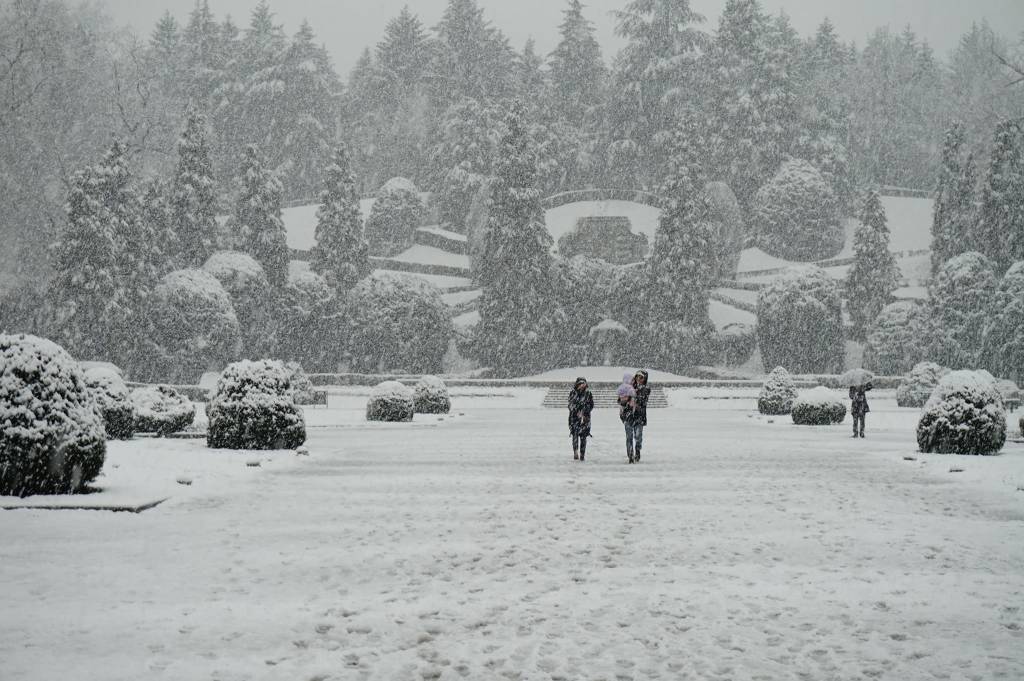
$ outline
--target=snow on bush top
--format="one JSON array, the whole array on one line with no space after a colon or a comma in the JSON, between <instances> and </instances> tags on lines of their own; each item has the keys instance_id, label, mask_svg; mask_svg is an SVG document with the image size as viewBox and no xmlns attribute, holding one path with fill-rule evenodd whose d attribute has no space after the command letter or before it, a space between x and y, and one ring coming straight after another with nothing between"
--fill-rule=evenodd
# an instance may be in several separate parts
<instances>
[{"instance_id":1,"label":"snow on bush top","mask_svg":"<svg viewBox=\"0 0 1024 681\"><path fill-rule=\"evenodd\" d=\"M403 177L393 177L382 185L378 193L379 196L400 191L409 192L418 195L418 189L412 181Z\"/></svg>"},{"instance_id":2,"label":"snow on bush top","mask_svg":"<svg viewBox=\"0 0 1024 681\"><path fill-rule=\"evenodd\" d=\"M37 447L50 451L68 443L77 448L88 449L95 441L105 442L105 427L98 405L88 390L85 377L80 367L62 347L49 340L31 335L14 335L0 334L0 440L16 451Z\"/></svg>"},{"instance_id":3,"label":"snow on bush top","mask_svg":"<svg viewBox=\"0 0 1024 681\"><path fill-rule=\"evenodd\" d=\"M443 380L436 376L430 375L423 375L417 382L415 389L416 392L422 391L437 392L447 392L447 387Z\"/></svg>"},{"instance_id":4,"label":"snow on bush top","mask_svg":"<svg viewBox=\"0 0 1024 681\"><path fill-rule=\"evenodd\" d=\"M941 379L922 410L917 429L917 441L922 452L970 454L991 454L999 451L1005 443L1006 431L1006 417L1003 399L991 374L985 371L972 371L963 370L950 372Z\"/></svg>"},{"instance_id":5,"label":"snow on bush top","mask_svg":"<svg viewBox=\"0 0 1024 681\"><path fill-rule=\"evenodd\" d=\"M243 360L231 364L226 367L218 380L213 400L246 399L250 394L257 393L282 396L292 396L291 373L280 361L270 360Z\"/></svg>"},{"instance_id":6,"label":"snow on bush top","mask_svg":"<svg viewBox=\"0 0 1024 681\"><path fill-rule=\"evenodd\" d=\"M246 282L250 280L266 280L266 276L262 265L249 255L238 251L218 251L211 255L203 266L202 270L217 278L222 283L236 279Z\"/></svg>"},{"instance_id":7,"label":"snow on bush top","mask_svg":"<svg viewBox=\"0 0 1024 681\"><path fill-rule=\"evenodd\" d=\"M389 401L407 401L411 404L414 398L414 390L398 381L384 381L373 388L370 395L370 401L376 401L380 400Z\"/></svg>"},{"instance_id":8,"label":"snow on bush top","mask_svg":"<svg viewBox=\"0 0 1024 681\"><path fill-rule=\"evenodd\" d=\"M753 211L759 225L758 244L768 253L777 257L806 261L830 257L841 249L845 235L838 220L838 204L832 187L811 163L799 159L791 159L782 165L776 175L761 188L754 197Z\"/></svg>"},{"instance_id":9,"label":"snow on bush top","mask_svg":"<svg viewBox=\"0 0 1024 681\"><path fill-rule=\"evenodd\" d=\"M588 335L594 335L603 332L617 332L628 333L628 329L624 325L617 321L609 319L605 319L591 328Z\"/></svg>"},{"instance_id":10,"label":"snow on bush top","mask_svg":"<svg viewBox=\"0 0 1024 681\"><path fill-rule=\"evenodd\" d=\"M793 403L794 410L798 406L827 407L845 404L844 400L840 393L834 390L824 386L819 386L812 389L801 392Z\"/></svg>"},{"instance_id":11,"label":"snow on bush top","mask_svg":"<svg viewBox=\"0 0 1024 681\"><path fill-rule=\"evenodd\" d=\"M942 377L926 403L925 409L931 409L950 398L961 398L978 405L991 404L1003 408L1002 397L991 374L985 371L958 370L949 372Z\"/></svg>"},{"instance_id":12,"label":"snow on bush top","mask_svg":"<svg viewBox=\"0 0 1024 681\"><path fill-rule=\"evenodd\" d=\"M214 308L219 309L231 317L235 317L230 298L221 283L212 275L202 270L194 269L186 269L170 272L161 279L156 288L156 292L159 297L169 302L179 299L201 298L206 304L207 309Z\"/></svg>"},{"instance_id":13,"label":"snow on bush top","mask_svg":"<svg viewBox=\"0 0 1024 681\"><path fill-rule=\"evenodd\" d=\"M94 397L101 408L107 408L113 405L122 403L128 400L130 391L119 373L112 369L105 367L94 367L84 372L86 384L92 391Z\"/></svg>"},{"instance_id":14,"label":"snow on bush top","mask_svg":"<svg viewBox=\"0 0 1024 681\"><path fill-rule=\"evenodd\" d=\"M780 366L775 368L768 376L759 394L758 401L758 406L761 413L772 415L779 415L789 413L793 401L797 396L797 391L790 375L786 369Z\"/></svg>"},{"instance_id":15,"label":"snow on bush top","mask_svg":"<svg viewBox=\"0 0 1024 681\"><path fill-rule=\"evenodd\" d=\"M811 265L788 267L758 293L758 309L771 312L791 309L795 307L815 307L825 314L841 305L841 296L838 284L824 269Z\"/></svg>"},{"instance_id":16,"label":"snow on bush top","mask_svg":"<svg viewBox=\"0 0 1024 681\"><path fill-rule=\"evenodd\" d=\"M949 369L932 362L920 362L914 366L910 372L903 380L897 388L897 402L899 406L923 406L932 392L943 376L949 373Z\"/></svg>"}]
</instances>

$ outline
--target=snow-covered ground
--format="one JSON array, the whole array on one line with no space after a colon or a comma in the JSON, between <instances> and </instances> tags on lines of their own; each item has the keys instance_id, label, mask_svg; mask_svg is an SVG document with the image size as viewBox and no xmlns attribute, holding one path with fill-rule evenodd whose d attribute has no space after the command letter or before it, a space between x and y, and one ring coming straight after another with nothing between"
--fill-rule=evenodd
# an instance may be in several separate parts
<instances>
[{"instance_id":1,"label":"snow-covered ground","mask_svg":"<svg viewBox=\"0 0 1024 681\"><path fill-rule=\"evenodd\" d=\"M468 270L470 266L469 259L467 255L453 253L434 247L417 244L392 258L397 261L410 262L457 267Z\"/></svg>"},{"instance_id":2,"label":"snow-covered ground","mask_svg":"<svg viewBox=\"0 0 1024 681\"><path fill-rule=\"evenodd\" d=\"M255 455L264 465L246 467L250 455L205 450L198 441L140 441L112 446L109 482L150 475L175 492L171 499L140 515L87 511L10 511L0 513L1 656L3 680L274 679L901 679L1024 679L1024 491L1024 446L1009 443L1001 457L920 456L913 442L914 410L898 410L888 395L873 400L864 441L847 438L848 426L795 427L785 417L757 417L750 400L703 399L700 391L673 391L676 407L651 411L642 464L625 465L621 428L613 410L598 410L586 464L572 462L563 411L537 408L542 391L501 390L488 397L453 395L453 418L419 417L411 424L366 424L359 419L365 396L333 394L331 408L308 411L326 423L310 428L309 458L286 452ZM192 476L190 488L167 481L183 473Z\"/></svg>"}]
</instances>

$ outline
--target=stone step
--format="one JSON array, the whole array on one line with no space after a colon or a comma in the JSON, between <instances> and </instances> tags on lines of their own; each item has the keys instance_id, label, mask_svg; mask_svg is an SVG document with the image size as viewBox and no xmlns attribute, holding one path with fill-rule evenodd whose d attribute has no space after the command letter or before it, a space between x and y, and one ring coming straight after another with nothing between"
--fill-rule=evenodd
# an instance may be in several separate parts
<instances>
[{"instance_id":1,"label":"stone step","mask_svg":"<svg viewBox=\"0 0 1024 681\"><path fill-rule=\"evenodd\" d=\"M569 388L563 386L549 388L542 402L542 407L567 409L567 401ZM614 408L618 407L616 388L592 387L591 391L594 397L595 408ZM661 386L653 386L648 401L648 408L665 408L669 406L666 394Z\"/></svg>"}]
</instances>

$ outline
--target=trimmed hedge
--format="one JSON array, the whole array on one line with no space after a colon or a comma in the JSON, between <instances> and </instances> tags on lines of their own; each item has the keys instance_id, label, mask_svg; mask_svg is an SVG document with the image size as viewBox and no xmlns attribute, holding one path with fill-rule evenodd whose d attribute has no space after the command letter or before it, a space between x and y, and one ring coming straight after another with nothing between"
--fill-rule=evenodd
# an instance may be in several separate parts
<instances>
[{"instance_id":1,"label":"trimmed hedge","mask_svg":"<svg viewBox=\"0 0 1024 681\"><path fill-rule=\"evenodd\" d=\"M135 431L143 433L153 433L160 436L182 431L192 424L195 416L195 407L188 398L169 386L161 385L136 388L130 393L130 398L135 408Z\"/></svg>"},{"instance_id":2,"label":"trimmed hedge","mask_svg":"<svg viewBox=\"0 0 1024 681\"><path fill-rule=\"evenodd\" d=\"M207 410L208 419L207 444L212 448L253 450L294 449L305 442L306 434L303 414L294 401L289 371L280 362L268 360L246 361L232 363L223 371Z\"/></svg>"},{"instance_id":3,"label":"trimmed hedge","mask_svg":"<svg viewBox=\"0 0 1024 681\"><path fill-rule=\"evenodd\" d=\"M386 381L377 385L373 390L367 403L366 418L369 421L408 422L413 420L415 409L414 391L398 381Z\"/></svg>"},{"instance_id":4,"label":"trimmed hedge","mask_svg":"<svg viewBox=\"0 0 1024 681\"><path fill-rule=\"evenodd\" d=\"M802 394L793 402L791 414L794 424L801 425L832 425L841 423L845 420L847 409L844 401L840 395L831 389L820 386Z\"/></svg>"}]
</instances>

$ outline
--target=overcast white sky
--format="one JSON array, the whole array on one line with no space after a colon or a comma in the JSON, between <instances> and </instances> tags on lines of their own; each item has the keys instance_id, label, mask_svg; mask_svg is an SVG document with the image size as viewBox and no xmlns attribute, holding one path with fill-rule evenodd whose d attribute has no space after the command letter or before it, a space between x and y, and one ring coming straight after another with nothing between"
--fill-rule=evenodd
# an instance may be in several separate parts
<instances>
[{"instance_id":1,"label":"overcast white sky","mask_svg":"<svg viewBox=\"0 0 1024 681\"><path fill-rule=\"evenodd\" d=\"M1006 36L1018 41L1024 31L1024 0L761 0L764 7L773 14L784 9L801 35L809 35L826 15L833 21L843 39L863 44L866 36L878 26L887 25L898 31L908 23L944 57L956 44L959 36L974 21L985 19ZM406 3L429 28L437 23L448 0L270 0L271 8L289 33L294 32L304 17L311 22L319 38L333 55L337 70L345 77L364 47L377 43L387 20L397 14ZM518 50L531 35L545 54L554 48L565 0L478 0L488 18L507 34ZM195 0L104 0L111 14L119 23L128 24L146 36L166 8L184 22ZM585 13L594 22L607 60L622 43L613 35L614 23L611 12L626 5L628 0L589 0ZM238 24L245 24L256 0L210 0L211 8L219 18L230 13ZM693 7L707 18L706 28L713 28L726 0L693 0Z\"/></svg>"}]
</instances>

